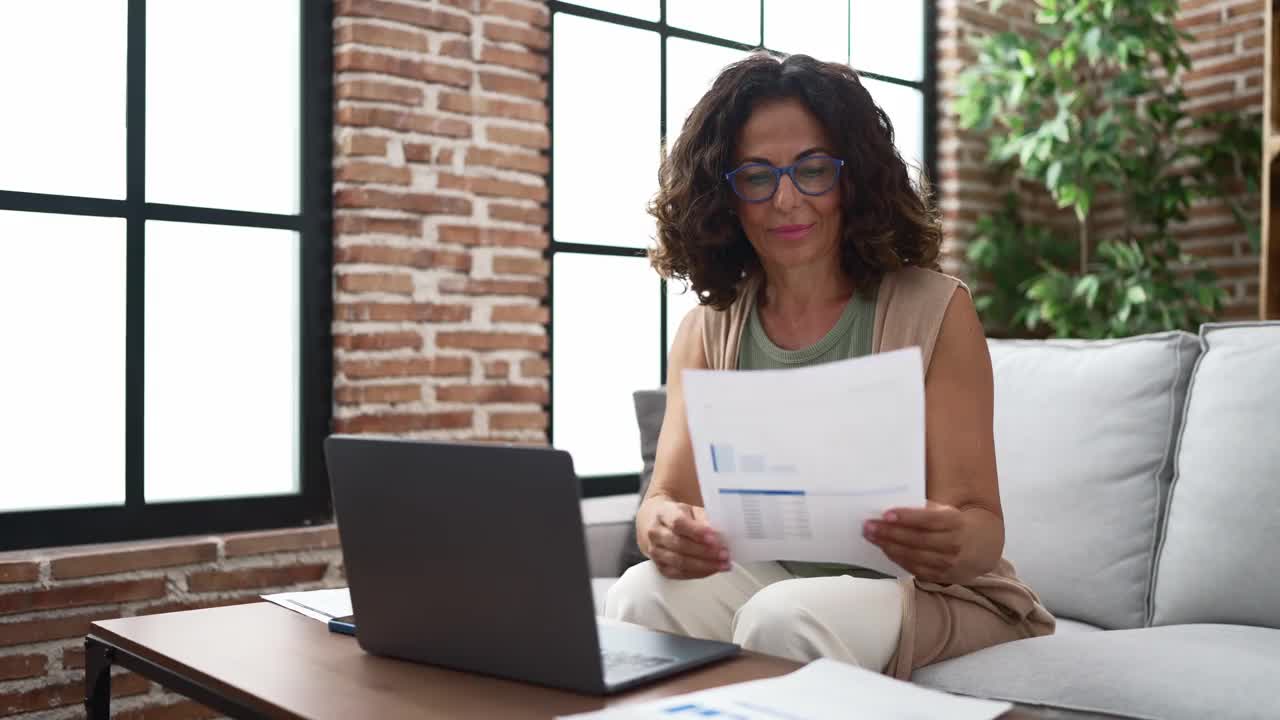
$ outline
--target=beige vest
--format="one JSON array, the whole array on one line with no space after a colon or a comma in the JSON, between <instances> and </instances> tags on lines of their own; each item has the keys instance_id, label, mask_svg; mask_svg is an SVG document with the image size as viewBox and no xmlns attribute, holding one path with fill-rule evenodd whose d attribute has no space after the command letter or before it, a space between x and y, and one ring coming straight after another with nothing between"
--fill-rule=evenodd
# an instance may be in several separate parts
<instances>
[{"instance_id":1,"label":"beige vest","mask_svg":"<svg viewBox=\"0 0 1280 720\"><path fill-rule=\"evenodd\" d=\"M905 578L899 581L903 588L903 620L897 651L885 673L907 680L914 669L1004 642L1053 633L1055 621L1034 592L1017 578L1011 563L1002 559L994 570L966 585L941 585ZM956 288L965 286L957 278L910 266L884 276L878 292L872 346L873 354L914 346L920 347L926 377L942 320ZM752 279L745 284L736 301L725 312L700 307L705 355L710 369L736 370L740 338L760 281Z\"/></svg>"}]
</instances>

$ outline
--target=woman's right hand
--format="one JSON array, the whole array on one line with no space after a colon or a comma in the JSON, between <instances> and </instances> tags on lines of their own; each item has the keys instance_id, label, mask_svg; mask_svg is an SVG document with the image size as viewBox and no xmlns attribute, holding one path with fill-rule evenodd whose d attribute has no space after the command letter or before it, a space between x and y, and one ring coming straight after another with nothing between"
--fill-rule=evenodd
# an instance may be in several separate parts
<instances>
[{"instance_id":1,"label":"woman's right hand","mask_svg":"<svg viewBox=\"0 0 1280 720\"><path fill-rule=\"evenodd\" d=\"M675 579L689 579L700 578L730 569L729 553L718 534L710 526L703 508L671 500L662 500L646 533L649 546L648 555L663 576Z\"/></svg>"}]
</instances>

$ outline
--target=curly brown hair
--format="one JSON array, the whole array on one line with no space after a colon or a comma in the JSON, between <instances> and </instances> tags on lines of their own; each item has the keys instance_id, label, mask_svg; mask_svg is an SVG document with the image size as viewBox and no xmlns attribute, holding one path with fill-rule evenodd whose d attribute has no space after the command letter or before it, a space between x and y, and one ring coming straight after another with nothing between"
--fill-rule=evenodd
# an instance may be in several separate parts
<instances>
[{"instance_id":1,"label":"curly brown hair","mask_svg":"<svg viewBox=\"0 0 1280 720\"><path fill-rule=\"evenodd\" d=\"M796 98L818 119L832 141L834 155L846 161L840 182L842 210L841 266L856 288L870 290L884 274L908 265L937 270L941 230L925 189L913 187L906 165L895 148L893 125L863 86L856 72L846 65L820 62L804 54L781 57L758 51L723 70L691 112L660 170L660 189L648 209L657 220L657 245L649 254L652 265L666 278L688 281L701 303L723 310L735 300L743 280L761 272L761 265L734 212L736 199L723 177L735 159L737 138L753 110L762 102Z\"/></svg>"}]
</instances>

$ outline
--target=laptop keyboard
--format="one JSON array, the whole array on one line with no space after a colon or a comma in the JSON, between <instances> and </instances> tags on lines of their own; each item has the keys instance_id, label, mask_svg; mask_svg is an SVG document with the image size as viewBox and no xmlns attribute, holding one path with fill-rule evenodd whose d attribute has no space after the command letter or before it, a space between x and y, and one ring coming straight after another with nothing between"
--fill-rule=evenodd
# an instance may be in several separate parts
<instances>
[{"instance_id":1,"label":"laptop keyboard","mask_svg":"<svg viewBox=\"0 0 1280 720\"><path fill-rule=\"evenodd\" d=\"M621 651L602 650L601 654L605 675L627 675L636 674L675 662L674 658Z\"/></svg>"}]
</instances>

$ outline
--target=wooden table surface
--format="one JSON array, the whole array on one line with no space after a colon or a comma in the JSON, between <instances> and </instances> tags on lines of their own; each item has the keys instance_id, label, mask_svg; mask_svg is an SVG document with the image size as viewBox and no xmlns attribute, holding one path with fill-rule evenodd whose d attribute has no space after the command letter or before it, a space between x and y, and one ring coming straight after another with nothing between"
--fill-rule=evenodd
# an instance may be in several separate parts
<instances>
[{"instance_id":1,"label":"wooden table surface","mask_svg":"<svg viewBox=\"0 0 1280 720\"><path fill-rule=\"evenodd\" d=\"M727 684L782 675L801 666L797 663L752 652L615 696L600 698L474 674L373 656L362 651L352 637L329 632L324 624L266 602L94 622L90 634L269 717L316 720L360 717L429 719L436 718L543 718L601 709L611 705L656 699ZM1015 709L1005 719L1061 717L1053 711ZM548 648L548 661L554 660L554 648Z\"/></svg>"}]
</instances>

